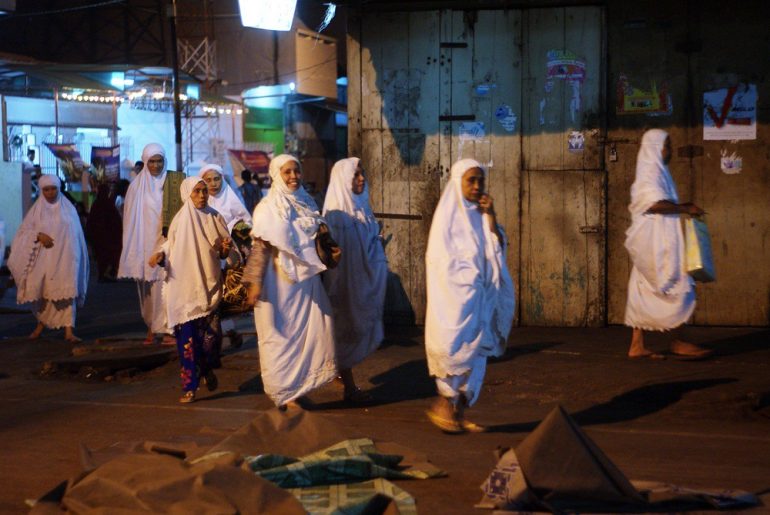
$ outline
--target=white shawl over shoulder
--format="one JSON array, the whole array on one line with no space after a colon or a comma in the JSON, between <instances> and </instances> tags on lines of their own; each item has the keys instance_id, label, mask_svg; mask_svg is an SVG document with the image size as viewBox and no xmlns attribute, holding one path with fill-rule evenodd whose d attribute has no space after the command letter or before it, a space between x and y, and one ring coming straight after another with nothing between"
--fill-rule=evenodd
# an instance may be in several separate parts
<instances>
[{"instance_id":1,"label":"white shawl over shoulder","mask_svg":"<svg viewBox=\"0 0 770 515\"><path fill-rule=\"evenodd\" d=\"M168 326L172 327L210 314L217 307L222 295L222 284L219 252L213 247L229 235L222 216L208 206L202 209L197 209L190 198L193 188L203 180L198 177L189 177L182 182L180 189L184 204L172 221L169 228L168 239L165 245L167 273L165 288L167 306Z\"/></svg>"},{"instance_id":2,"label":"white shawl over shoulder","mask_svg":"<svg viewBox=\"0 0 770 515\"><path fill-rule=\"evenodd\" d=\"M382 321L388 272L386 259L379 233L379 226L369 203L368 184L358 196L352 192L352 182L359 161L358 157L339 160L332 169L329 185L324 202L323 215L327 221L333 237L343 250L341 260L337 268L325 271L324 282L333 308L338 362L341 369L350 368L360 362L378 347L384 336Z\"/></svg>"},{"instance_id":3,"label":"white shawl over shoulder","mask_svg":"<svg viewBox=\"0 0 770 515\"><path fill-rule=\"evenodd\" d=\"M296 282L306 279L327 269L316 253L315 238L321 223L326 223L318 211L316 203L302 187L293 193L280 176L280 168L289 161L299 162L295 157L285 154L274 157L270 164L269 171L272 180L268 195L254 208L252 236L267 242L278 250L278 265L290 280Z\"/></svg>"},{"instance_id":4,"label":"white shawl over shoulder","mask_svg":"<svg viewBox=\"0 0 770 515\"><path fill-rule=\"evenodd\" d=\"M89 274L89 265L88 252L79 217L74 206L59 192L55 202L50 204L41 194L24 218L20 227L12 243L8 266L17 284L17 302L21 304L46 299L51 301L74 299L82 306L86 296ZM54 185L60 189L61 183L57 176L43 175L39 182L41 188ZM36 238L41 231L53 239L53 247L45 248Z\"/></svg>"},{"instance_id":5,"label":"white shawl over shoulder","mask_svg":"<svg viewBox=\"0 0 770 515\"><path fill-rule=\"evenodd\" d=\"M450 180L443 192L435 212L430 231L426 256L427 302L425 334L426 349L430 374L437 377L462 374L471 369L474 359L480 356L498 356L503 353L514 315L515 300L513 283L505 262L504 247L492 231L476 205L464 199L461 189L461 180L466 171L476 167L486 171L476 160L463 159L453 165Z\"/></svg>"},{"instance_id":6,"label":"white shawl over shoulder","mask_svg":"<svg viewBox=\"0 0 770 515\"><path fill-rule=\"evenodd\" d=\"M163 279L163 270L159 267L152 268L147 263L152 254L158 250L164 240L161 232L163 199L163 190L166 174L165 152L162 146L155 144L149 144L143 149L142 158L145 167L130 184L125 198L123 222L123 243L119 266L118 277L150 282ZM154 155L164 156L164 166L162 172L156 177L152 176L148 170L147 162Z\"/></svg>"},{"instance_id":7,"label":"white shawl over shoulder","mask_svg":"<svg viewBox=\"0 0 770 515\"><path fill-rule=\"evenodd\" d=\"M661 129L651 129L644 134L637 159L636 176L631 189L631 202L629 206L632 223L626 234L625 246L633 263L626 310L626 324L634 327L651 330L661 330L670 329L684 323L691 315L695 305L693 283L686 271L684 239L679 214L654 214L647 211L656 203L665 199L675 203L679 201L675 186L667 166L662 159L662 150L668 134Z\"/></svg>"}]
</instances>

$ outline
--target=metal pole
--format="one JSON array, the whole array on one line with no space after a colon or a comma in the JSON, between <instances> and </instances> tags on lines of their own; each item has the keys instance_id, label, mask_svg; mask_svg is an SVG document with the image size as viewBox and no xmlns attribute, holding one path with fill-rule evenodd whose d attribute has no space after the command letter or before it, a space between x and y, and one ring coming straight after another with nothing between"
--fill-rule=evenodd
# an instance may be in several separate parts
<instances>
[{"instance_id":1,"label":"metal pole","mask_svg":"<svg viewBox=\"0 0 770 515\"><path fill-rule=\"evenodd\" d=\"M171 40L171 51L173 76L174 114L175 144L176 156L176 171L183 171L182 154L182 142L181 109L179 75L178 48L176 26L176 17L177 11L176 0L173 0L172 5L169 6L169 20Z\"/></svg>"},{"instance_id":2,"label":"metal pole","mask_svg":"<svg viewBox=\"0 0 770 515\"><path fill-rule=\"evenodd\" d=\"M8 144L8 135L7 112L7 105L5 97L6 96L0 95L0 118L1 116L0 124L2 128L2 161L10 161L9 151Z\"/></svg>"},{"instance_id":3,"label":"metal pole","mask_svg":"<svg viewBox=\"0 0 770 515\"><path fill-rule=\"evenodd\" d=\"M113 93L112 108L112 145L113 147L118 144L118 138L117 115L117 102L116 98Z\"/></svg>"}]
</instances>

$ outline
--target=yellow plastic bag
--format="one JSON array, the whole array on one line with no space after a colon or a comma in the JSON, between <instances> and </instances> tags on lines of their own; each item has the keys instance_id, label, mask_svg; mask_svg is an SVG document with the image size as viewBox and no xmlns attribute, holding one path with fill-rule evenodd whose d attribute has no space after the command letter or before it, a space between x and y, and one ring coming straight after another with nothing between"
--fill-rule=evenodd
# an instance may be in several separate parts
<instances>
[{"instance_id":1,"label":"yellow plastic bag","mask_svg":"<svg viewBox=\"0 0 770 515\"><path fill-rule=\"evenodd\" d=\"M710 237L706 224L701 220L693 218L687 218L685 221L685 233L686 249L687 271L696 281L705 282L710 282L715 280L715 272Z\"/></svg>"}]
</instances>

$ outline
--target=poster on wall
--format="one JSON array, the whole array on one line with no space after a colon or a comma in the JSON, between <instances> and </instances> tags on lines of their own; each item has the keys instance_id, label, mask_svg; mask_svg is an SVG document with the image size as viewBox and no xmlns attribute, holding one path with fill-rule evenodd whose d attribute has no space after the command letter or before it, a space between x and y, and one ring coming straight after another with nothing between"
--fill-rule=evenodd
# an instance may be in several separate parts
<instances>
[{"instance_id":1,"label":"poster on wall","mask_svg":"<svg viewBox=\"0 0 770 515\"><path fill-rule=\"evenodd\" d=\"M741 83L733 87L704 92L703 99L703 140L756 140L756 132L757 88L755 84Z\"/></svg>"},{"instance_id":2,"label":"poster on wall","mask_svg":"<svg viewBox=\"0 0 770 515\"><path fill-rule=\"evenodd\" d=\"M86 167L79 152L74 144L64 144L44 143L47 147L59 161L62 170L67 181L73 183L81 181L84 171Z\"/></svg>"},{"instance_id":3,"label":"poster on wall","mask_svg":"<svg viewBox=\"0 0 770 515\"><path fill-rule=\"evenodd\" d=\"M616 114L620 115L641 114L645 114L649 116L659 116L672 114L673 110L671 96L668 90L668 85L666 81L662 82L659 89L655 81L651 82L649 91L634 87L625 74L620 74L617 84L616 94L617 98L616 109Z\"/></svg>"},{"instance_id":4,"label":"poster on wall","mask_svg":"<svg viewBox=\"0 0 770 515\"><path fill-rule=\"evenodd\" d=\"M239 176L244 169L248 169L259 178L262 182L262 188L269 188L271 182L269 174L269 165L271 157L265 151L251 150L228 149L228 153L233 170L235 175Z\"/></svg>"},{"instance_id":5,"label":"poster on wall","mask_svg":"<svg viewBox=\"0 0 770 515\"><path fill-rule=\"evenodd\" d=\"M91 164L94 169L94 174L98 180L104 178L104 180L112 182L118 181L120 177L120 146L108 147L99 147L93 146L91 152Z\"/></svg>"},{"instance_id":6,"label":"poster on wall","mask_svg":"<svg viewBox=\"0 0 770 515\"><path fill-rule=\"evenodd\" d=\"M570 117L573 124L577 124L582 107L581 89L586 77L586 60L574 52L569 50L552 49L546 53L546 78L544 88L544 95L539 103L540 117L540 125L546 125L550 118L547 114L550 105L557 105L560 100L552 98L556 81L564 81L570 88L571 94L569 104ZM548 125L554 125L552 119Z\"/></svg>"}]
</instances>

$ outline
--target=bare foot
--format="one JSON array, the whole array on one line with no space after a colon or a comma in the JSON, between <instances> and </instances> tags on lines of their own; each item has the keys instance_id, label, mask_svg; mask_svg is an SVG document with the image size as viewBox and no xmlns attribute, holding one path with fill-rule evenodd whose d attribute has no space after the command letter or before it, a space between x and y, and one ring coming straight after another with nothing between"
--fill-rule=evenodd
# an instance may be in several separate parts
<instances>
[{"instance_id":1,"label":"bare foot","mask_svg":"<svg viewBox=\"0 0 770 515\"><path fill-rule=\"evenodd\" d=\"M664 355L652 351L646 348L644 344L644 336L643 329L633 328L631 343L627 354L629 358L634 359L640 358L659 359L665 359Z\"/></svg>"},{"instance_id":2,"label":"bare foot","mask_svg":"<svg viewBox=\"0 0 770 515\"><path fill-rule=\"evenodd\" d=\"M705 357L713 353L713 349L708 349L691 343L680 340L674 340L671 344L671 352L676 355L692 357Z\"/></svg>"},{"instance_id":3,"label":"bare foot","mask_svg":"<svg viewBox=\"0 0 770 515\"><path fill-rule=\"evenodd\" d=\"M636 359L647 358L655 360L664 360L666 359L665 355L658 353L652 351L647 349L642 349L642 351L638 353L633 354L629 351L628 357L631 359Z\"/></svg>"},{"instance_id":4,"label":"bare foot","mask_svg":"<svg viewBox=\"0 0 770 515\"><path fill-rule=\"evenodd\" d=\"M36 327L33 331L28 337L29 339L33 340L39 338L42 333L44 329L44 325L42 323L38 323Z\"/></svg>"},{"instance_id":5,"label":"bare foot","mask_svg":"<svg viewBox=\"0 0 770 515\"><path fill-rule=\"evenodd\" d=\"M430 421L436 426L443 431L450 434L455 434L465 432L458 418L453 405L448 399L438 396L430 408L426 413Z\"/></svg>"}]
</instances>

